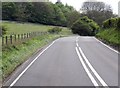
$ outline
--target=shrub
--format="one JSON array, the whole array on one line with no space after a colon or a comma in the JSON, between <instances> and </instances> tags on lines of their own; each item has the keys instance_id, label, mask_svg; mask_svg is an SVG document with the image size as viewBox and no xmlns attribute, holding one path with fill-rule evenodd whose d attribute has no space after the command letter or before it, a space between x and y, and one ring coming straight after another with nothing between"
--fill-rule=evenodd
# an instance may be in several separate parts
<instances>
[{"instance_id":1,"label":"shrub","mask_svg":"<svg viewBox=\"0 0 120 88\"><path fill-rule=\"evenodd\" d=\"M58 33L62 31L62 28L58 27L54 27L54 28L48 30L49 33Z\"/></svg>"},{"instance_id":2,"label":"shrub","mask_svg":"<svg viewBox=\"0 0 120 88\"><path fill-rule=\"evenodd\" d=\"M91 35L91 31L89 30L91 30L89 26L85 23L80 20L77 21L73 24L71 28L73 33L83 35Z\"/></svg>"},{"instance_id":3,"label":"shrub","mask_svg":"<svg viewBox=\"0 0 120 88\"><path fill-rule=\"evenodd\" d=\"M87 23L89 23L93 21L86 16L83 17L79 19L81 19L81 20Z\"/></svg>"},{"instance_id":4,"label":"shrub","mask_svg":"<svg viewBox=\"0 0 120 88\"><path fill-rule=\"evenodd\" d=\"M97 31L99 28L100 27L96 24L98 23L96 23L92 20L85 16L86 17L83 17L78 20L73 24L71 28L73 33L77 34L77 33L81 35L95 35Z\"/></svg>"},{"instance_id":5,"label":"shrub","mask_svg":"<svg viewBox=\"0 0 120 88\"><path fill-rule=\"evenodd\" d=\"M113 28L117 26L117 22L118 18L111 18L109 19L104 21L103 24L103 28L109 28L113 27Z\"/></svg>"},{"instance_id":6,"label":"shrub","mask_svg":"<svg viewBox=\"0 0 120 88\"><path fill-rule=\"evenodd\" d=\"M7 28L6 27L2 25L0 28L0 36L5 35L7 31Z\"/></svg>"},{"instance_id":7,"label":"shrub","mask_svg":"<svg viewBox=\"0 0 120 88\"><path fill-rule=\"evenodd\" d=\"M120 31L120 18L118 18L117 25L117 29L119 29Z\"/></svg>"}]
</instances>

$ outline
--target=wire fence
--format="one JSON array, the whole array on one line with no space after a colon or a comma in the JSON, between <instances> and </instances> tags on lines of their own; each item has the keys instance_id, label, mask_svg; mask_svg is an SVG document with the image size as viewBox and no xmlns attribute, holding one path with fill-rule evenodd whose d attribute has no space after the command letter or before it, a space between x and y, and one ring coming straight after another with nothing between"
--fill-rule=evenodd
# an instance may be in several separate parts
<instances>
[{"instance_id":1,"label":"wire fence","mask_svg":"<svg viewBox=\"0 0 120 88\"><path fill-rule=\"evenodd\" d=\"M28 40L29 39L33 38L37 36L41 36L46 34L49 32L31 32L31 33L17 34L15 34L7 36L2 36L2 46L7 46L17 44L22 43Z\"/></svg>"}]
</instances>

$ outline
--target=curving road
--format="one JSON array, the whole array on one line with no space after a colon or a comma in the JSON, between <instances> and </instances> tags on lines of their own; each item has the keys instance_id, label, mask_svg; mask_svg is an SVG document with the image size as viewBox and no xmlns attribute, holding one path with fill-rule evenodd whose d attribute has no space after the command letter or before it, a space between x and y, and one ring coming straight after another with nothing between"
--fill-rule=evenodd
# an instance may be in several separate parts
<instances>
[{"instance_id":1,"label":"curving road","mask_svg":"<svg viewBox=\"0 0 120 88\"><path fill-rule=\"evenodd\" d=\"M66 37L58 39L53 42L47 47L44 50L40 51L35 55L28 61L22 66L20 66L17 72L11 76L9 80L3 84L5 85L3 86L118 86L118 52L110 48L99 41L96 38L87 36L72 36L70 37ZM24 65L26 64L27 62L27 65Z\"/></svg>"}]
</instances>

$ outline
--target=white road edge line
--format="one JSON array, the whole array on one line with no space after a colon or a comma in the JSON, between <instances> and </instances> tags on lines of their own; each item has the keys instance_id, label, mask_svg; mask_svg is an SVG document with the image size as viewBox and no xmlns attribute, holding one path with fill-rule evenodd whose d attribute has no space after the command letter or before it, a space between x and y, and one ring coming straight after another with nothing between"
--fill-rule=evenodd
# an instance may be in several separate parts
<instances>
[{"instance_id":1,"label":"white road edge line","mask_svg":"<svg viewBox=\"0 0 120 88\"><path fill-rule=\"evenodd\" d=\"M54 41L46 48L33 60L22 72L11 84L9 88L11 88L20 78L30 67L38 58L39 57L49 48L55 43L55 41L59 40L58 39Z\"/></svg>"},{"instance_id":2,"label":"white road edge line","mask_svg":"<svg viewBox=\"0 0 120 88\"><path fill-rule=\"evenodd\" d=\"M108 86L104 81L99 75L90 63L87 58L84 54L81 48L79 47L80 52L83 57L83 58L86 62L94 74L103 86Z\"/></svg>"},{"instance_id":3,"label":"white road edge line","mask_svg":"<svg viewBox=\"0 0 120 88\"><path fill-rule=\"evenodd\" d=\"M109 46L97 39L98 38L92 37L103 45L110 49L111 50L117 53L120 53L116 50L115 50Z\"/></svg>"},{"instance_id":4,"label":"white road edge line","mask_svg":"<svg viewBox=\"0 0 120 88\"><path fill-rule=\"evenodd\" d=\"M75 48L80 61L82 64L82 65L88 76L92 82L94 86L100 86L98 84L88 69L83 60L79 52L77 47Z\"/></svg>"}]
</instances>

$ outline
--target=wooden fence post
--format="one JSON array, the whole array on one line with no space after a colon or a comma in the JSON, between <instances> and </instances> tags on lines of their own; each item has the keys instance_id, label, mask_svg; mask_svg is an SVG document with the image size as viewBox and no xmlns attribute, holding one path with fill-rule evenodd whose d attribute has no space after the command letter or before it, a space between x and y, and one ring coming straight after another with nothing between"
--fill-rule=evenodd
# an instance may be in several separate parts
<instances>
[{"instance_id":1,"label":"wooden fence post","mask_svg":"<svg viewBox=\"0 0 120 88\"><path fill-rule=\"evenodd\" d=\"M12 35L10 35L10 44L12 44Z\"/></svg>"},{"instance_id":2,"label":"wooden fence post","mask_svg":"<svg viewBox=\"0 0 120 88\"><path fill-rule=\"evenodd\" d=\"M20 39L20 35L18 33L18 41Z\"/></svg>"},{"instance_id":3,"label":"wooden fence post","mask_svg":"<svg viewBox=\"0 0 120 88\"><path fill-rule=\"evenodd\" d=\"M21 34L21 39L23 39L23 34Z\"/></svg>"},{"instance_id":4,"label":"wooden fence post","mask_svg":"<svg viewBox=\"0 0 120 88\"><path fill-rule=\"evenodd\" d=\"M5 39L6 41L6 46L8 43L8 37L6 35Z\"/></svg>"},{"instance_id":5,"label":"wooden fence post","mask_svg":"<svg viewBox=\"0 0 120 88\"><path fill-rule=\"evenodd\" d=\"M16 34L14 35L15 39L15 43L16 41Z\"/></svg>"},{"instance_id":6,"label":"wooden fence post","mask_svg":"<svg viewBox=\"0 0 120 88\"><path fill-rule=\"evenodd\" d=\"M28 37L28 32L27 34L27 39Z\"/></svg>"}]
</instances>

